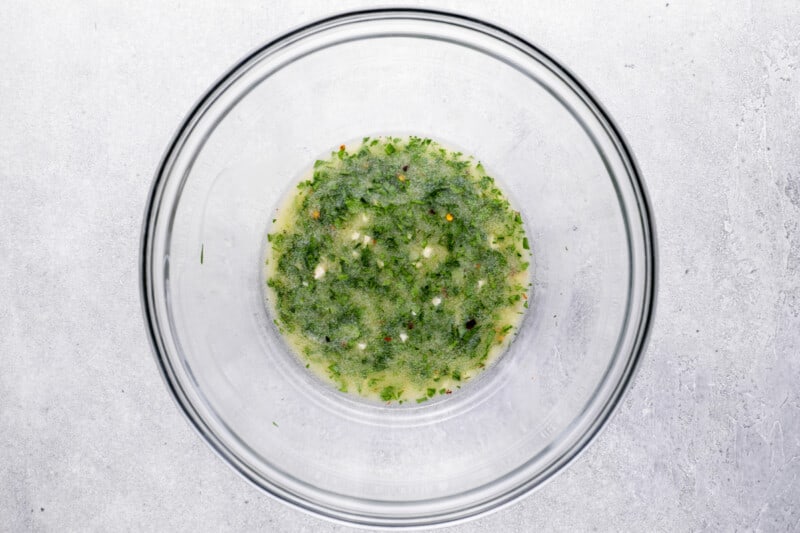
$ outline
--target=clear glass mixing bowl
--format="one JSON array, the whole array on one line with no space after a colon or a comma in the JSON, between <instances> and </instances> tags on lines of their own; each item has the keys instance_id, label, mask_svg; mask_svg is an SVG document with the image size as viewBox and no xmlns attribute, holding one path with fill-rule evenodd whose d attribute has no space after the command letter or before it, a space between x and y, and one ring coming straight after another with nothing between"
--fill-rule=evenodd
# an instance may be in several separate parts
<instances>
[{"instance_id":1,"label":"clear glass mixing bowl","mask_svg":"<svg viewBox=\"0 0 800 533\"><path fill-rule=\"evenodd\" d=\"M215 83L181 125L156 175L144 221L142 245L142 299L148 331L170 392L199 434L240 474L273 496L317 515L368 527L429 526L461 520L494 510L539 486L573 459L598 432L619 402L641 355L653 312L656 262L653 224L643 185L631 154L614 123L576 78L538 48L503 30L477 20L431 11L386 9L344 14L300 28L256 50ZM417 134L460 148L484 162L522 213L533 251L533 295L518 336L499 362L457 393L434 402L390 407L358 400L322 384L297 362L272 324L262 291L265 235L279 201L318 156L344 142L377 134Z\"/></svg>"}]
</instances>

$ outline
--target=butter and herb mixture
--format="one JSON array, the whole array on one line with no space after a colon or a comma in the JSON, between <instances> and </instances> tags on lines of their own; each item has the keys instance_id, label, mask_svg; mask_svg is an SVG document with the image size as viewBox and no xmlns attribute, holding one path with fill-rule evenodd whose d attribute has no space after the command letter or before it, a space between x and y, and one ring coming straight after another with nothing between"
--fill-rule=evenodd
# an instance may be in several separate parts
<instances>
[{"instance_id":1,"label":"butter and herb mixture","mask_svg":"<svg viewBox=\"0 0 800 533\"><path fill-rule=\"evenodd\" d=\"M512 209L502 192L479 164L428 139L385 137L365 140L353 149L343 145L326 160L317 160L309 179L300 183L292 197L279 211L268 239L267 274L268 293L278 327L306 366L335 384L341 391L389 402L423 402L435 396L453 392L488 365L510 341L527 305L530 251L520 214Z\"/></svg>"}]
</instances>

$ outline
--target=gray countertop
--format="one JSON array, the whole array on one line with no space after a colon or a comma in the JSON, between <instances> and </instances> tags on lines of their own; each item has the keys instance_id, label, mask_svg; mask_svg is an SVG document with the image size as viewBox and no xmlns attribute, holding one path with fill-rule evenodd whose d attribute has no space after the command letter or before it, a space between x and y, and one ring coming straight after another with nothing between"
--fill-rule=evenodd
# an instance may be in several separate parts
<instances>
[{"instance_id":1,"label":"gray countertop","mask_svg":"<svg viewBox=\"0 0 800 533\"><path fill-rule=\"evenodd\" d=\"M619 411L593 445L560 476L519 503L452 531L613 530L800 530L800 31L800 5L794 0L749 3L724 1L492 2L425 2L425 6L455 9L498 23L541 45L581 77L614 116L638 158L653 203L660 245L660 289L657 319L640 372ZM164 388L145 336L139 305L137 259L140 226L147 192L159 158L184 114L215 78L256 45L312 18L366 4L354 1L243 2L238 6L205 2L6 2L0 11L0 364L0 530L348 531L291 509L260 493L236 475L191 430Z\"/></svg>"}]
</instances>

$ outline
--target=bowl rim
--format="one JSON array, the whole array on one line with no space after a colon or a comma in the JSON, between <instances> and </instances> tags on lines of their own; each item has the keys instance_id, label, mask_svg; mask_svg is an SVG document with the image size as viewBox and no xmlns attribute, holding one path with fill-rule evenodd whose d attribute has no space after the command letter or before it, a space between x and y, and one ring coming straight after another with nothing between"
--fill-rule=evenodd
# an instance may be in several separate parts
<instances>
[{"instance_id":1,"label":"bowl rim","mask_svg":"<svg viewBox=\"0 0 800 533\"><path fill-rule=\"evenodd\" d=\"M250 51L218 77L190 108L171 138L159 162L146 200L139 247L139 289L144 325L160 375L172 399L195 432L231 468L252 485L279 501L310 515L350 527L389 529L439 528L465 522L497 511L511 505L544 485L577 459L605 428L632 384L641 364L655 317L658 288L658 249L655 223L649 195L635 157L619 127L597 98L576 75L539 46L496 24L462 13L437 9L406 7L382 7L345 11L312 21L285 32ZM182 147L185 135L197 121L199 113L232 79L245 66L259 55L290 42L300 34L336 23L403 18L450 24L469 30L484 29L510 46L515 45L536 61L542 62L576 93L600 123L616 149L629 177L641 228L644 251L642 310L639 320L629 324L635 328L631 349L621 375L597 417L589 424L584 433L540 474L485 502L478 502L467 507L436 514L388 519L331 508L293 493L269 481L253 476L242 461L214 434L192 404L177 379L162 341L161 328L154 306L154 290L151 270L153 255L153 235L170 164Z\"/></svg>"}]
</instances>

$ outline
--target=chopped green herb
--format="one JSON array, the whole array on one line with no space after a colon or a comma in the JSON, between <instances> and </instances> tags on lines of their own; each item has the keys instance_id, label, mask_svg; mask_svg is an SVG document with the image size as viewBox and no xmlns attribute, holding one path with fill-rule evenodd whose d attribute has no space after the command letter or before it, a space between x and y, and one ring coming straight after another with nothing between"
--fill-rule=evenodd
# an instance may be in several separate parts
<instances>
[{"instance_id":1,"label":"chopped green herb","mask_svg":"<svg viewBox=\"0 0 800 533\"><path fill-rule=\"evenodd\" d=\"M395 400L399 400L402 393L403 392L398 390L393 386L387 386L381 391L380 396L382 400L387 401Z\"/></svg>"},{"instance_id":2,"label":"chopped green herb","mask_svg":"<svg viewBox=\"0 0 800 533\"><path fill-rule=\"evenodd\" d=\"M200 264L202 265L204 261L204 244L201 244L200 260Z\"/></svg>"},{"instance_id":3,"label":"chopped green herb","mask_svg":"<svg viewBox=\"0 0 800 533\"><path fill-rule=\"evenodd\" d=\"M474 160L423 138L365 138L357 149L346 150L343 144L326 160L316 160L311 178L300 183L288 209L282 209L267 239L270 257L266 265L270 298L279 328L309 368L319 372L340 390L400 404L410 397L420 402L439 394L449 394L488 365L509 341L504 338L527 304L525 290L529 265L518 251L530 248L520 214L513 210L496 184Z\"/></svg>"}]
</instances>

